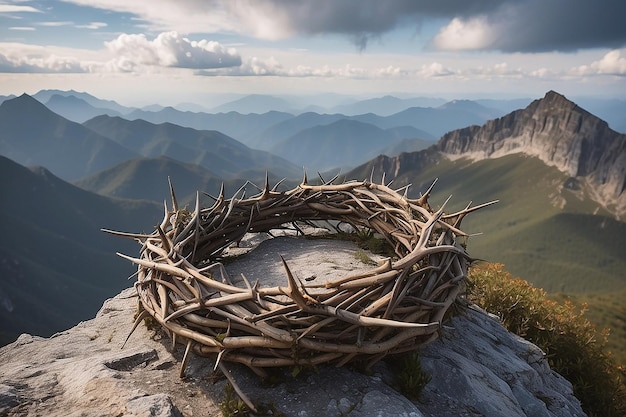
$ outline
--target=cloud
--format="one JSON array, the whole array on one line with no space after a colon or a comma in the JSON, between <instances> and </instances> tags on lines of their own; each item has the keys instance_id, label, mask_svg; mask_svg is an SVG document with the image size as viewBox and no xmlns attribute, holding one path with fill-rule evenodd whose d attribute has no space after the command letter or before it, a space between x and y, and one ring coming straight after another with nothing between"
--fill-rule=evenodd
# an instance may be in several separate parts
<instances>
[{"instance_id":1,"label":"cloud","mask_svg":"<svg viewBox=\"0 0 626 417\"><path fill-rule=\"evenodd\" d=\"M335 67L324 65L317 67L305 65L296 65L290 68L285 67L274 57L263 59L255 57L244 60L241 66L231 68L197 71L195 75L206 76L221 76L236 77L267 76L291 78L331 78L361 80L390 79L421 79L436 78L459 74L459 73L437 62L422 65L418 68L402 68L392 65L380 67L367 68L354 66L348 64Z\"/></svg>"},{"instance_id":2,"label":"cloud","mask_svg":"<svg viewBox=\"0 0 626 417\"><path fill-rule=\"evenodd\" d=\"M83 73L88 71L86 67L78 60L70 56L64 56L48 50L44 47L31 46L27 46L20 44L0 44L0 73Z\"/></svg>"},{"instance_id":3,"label":"cloud","mask_svg":"<svg viewBox=\"0 0 626 417\"><path fill-rule=\"evenodd\" d=\"M0 13L13 13L30 12L40 12L40 10L30 6L16 5L0 4Z\"/></svg>"},{"instance_id":4,"label":"cloud","mask_svg":"<svg viewBox=\"0 0 626 417\"><path fill-rule=\"evenodd\" d=\"M8 28L9 30L22 31L33 31L37 30L33 27L25 26L14 26Z\"/></svg>"},{"instance_id":5,"label":"cloud","mask_svg":"<svg viewBox=\"0 0 626 417\"><path fill-rule=\"evenodd\" d=\"M572 69L571 73L577 75L585 76L600 75L609 75L622 76L626 77L626 50L612 50L604 55L600 60L592 62L590 65L585 65ZM625 56L621 56L623 52Z\"/></svg>"},{"instance_id":6,"label":"cloud","mask_svg":"<svg viewBox=\"0 0 626 417\"><path fill-rule=\"evenodd\" d=\"M90 22L89 24L77 25L75 26L76 28L87 29L97 30L108 26L108 24L103 22Z\"/></svg>"},{"instance_id":7,"label":"cloud","mask_svg":"<svg viewBox=\"0 0 626 417\"><path fill-rule=\"evenodd\" d=\"M528 0L524 1L505 1L499 8L484 14L454 19L439 31L434 40L434 45L441 49L454 50L473 49L496 50L507 52L547 52L556 51L569 52L581 49L602 48L613 48L626 45L626 27L623 23L623 16L626 16L626 2L619 0L606 1L601 4L593 0Z\"/></svg>"},{"instance_id":8,"label":"cloud","mask_svg":"<svg viewBox=\"0 0 626 417\"><path fill-rule=\"evenodd\" d=\"M223 47L220 43L206 40L192 41L174 32L162 33L151 41L142 34L123 34L109 42L105 42L106 49L96 52L65 48L56 48L16 43L0 43L0 73L51 73L110 72L139 72L151 67L157 68L210 69L241 66L241 58L235 49Z\"/></svg>"},{"instance_id":9,"label":"cloud","mask_svg":"<svg viewBox=\"0 0 626 417\"><path fill-rule=\"evenodd\" d=\"M494 37L491 28L486 21L485 16L476 17L466 20L455 18L446 26L440 30L433 40L434 45L439 49L452 50L476 50L489 48L493 42Z\"/></svg>"},{"instance_id":10,"label":"cloud","mask_svg":"<svg viewBox=\"0 0 626 417\"><path fill-rule=\"evenodd\" d=\"M619 48L626 45L626 25L622 22L626 12L626 3L622 0L549 0L456 0L434 1L398 0L393 1L365 0L154 0L147 2L120 0L63 0L69 2L134 14L148 23L153 29L191 33L231 32L259 38L275 40L298 36L309 36L323 34L341 34L352 40L359 49L365 49L370 40L400 27L412 27L419 32L425 22L434 19L445 22L433 42L437 48L457 50L469 49L498 50L508 52L570 51L594 48Z\"/></svg>"},{"instance_id":11,"label":"cloud","mask_svg":"<svg viewBox=\"0 0 626 417\"><path fill-rule=\"evenodd\" d=\"M74 24L73 22L69 21L49 21L45 22L41 22L37 23L38 25L48 27L55 27L70 26Z\"/></svg>"},{"instance_id":12,"label":"cloud","mask_svg":"<svg viewBox=\"0 0 626 417\"><path fill-rule=\"evenodd\" d=\"M241 58L235 48L227 48L217 42L204 40L198 41L192 41L175 32L160 33L154 40L148 40L144 34L121 34L114 40L105 43L106 48L116 57L108 64L114 69L124 72L134 71L138 66L155 66L200 69L206 69L230 67L241 65Z\"/></svg>"},{"instance_id":13,"label":"cloud","mask_svg":"<svg viewBox=\"0 0 626 417\"><path fill-rule=\"evenodd\" d=\"M420 69L416 71L416 75L417 75L421 78L428 78L441 77L453 75L456 73L451 69L446 67L438 62L434 62L430 64L426 64L422 65Z\"/></svg>"}]
</instances>

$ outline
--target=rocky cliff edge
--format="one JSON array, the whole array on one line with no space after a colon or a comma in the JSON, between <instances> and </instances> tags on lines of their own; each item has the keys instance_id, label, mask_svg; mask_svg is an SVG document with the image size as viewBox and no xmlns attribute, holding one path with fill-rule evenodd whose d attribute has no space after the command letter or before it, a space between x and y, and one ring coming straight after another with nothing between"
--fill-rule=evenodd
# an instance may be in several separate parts
<instances>
[{"instance_id":1,"label":"rocky cliff edge","mask_svg":"<svg viewBox=\"0 0 626 417\"><path fill-rule=\"evenodd\" d=\"M254 401L274 407L274 415L309 417L318 416L534 416L585 416L570 383L550 369L542 351L532 344L506 331L495 318L476 308L466 308L442 327L440 338L420 350L422 368L433 377L414 403L396 391L398 382L391 366L383 361L375 366L373 374L366 375L345 367L304 370L294 377L291 370L285 370L273 385L263 384L245 368L231 366L231 373L245 393ZM214 361L194 356L188 363L184 378L179 378L182 350L171 348L170 340L140 324L123 349L122 345L131 328L138 302L133 289L129 288L105 303L95 318L46 339L25 334L0 350L0 416L221 416L219 405L224 395L225 379L213 372ZM334 249L330 240L321 253L309 255L328 258L333 253L342 253L342 268L356 261L345 256L345 248ZM313 267L308 256L301 263L289 262L293 271ZM294 259L292 245L286 245L279 251L287 260Z\"/></svg>"}]
</instances>

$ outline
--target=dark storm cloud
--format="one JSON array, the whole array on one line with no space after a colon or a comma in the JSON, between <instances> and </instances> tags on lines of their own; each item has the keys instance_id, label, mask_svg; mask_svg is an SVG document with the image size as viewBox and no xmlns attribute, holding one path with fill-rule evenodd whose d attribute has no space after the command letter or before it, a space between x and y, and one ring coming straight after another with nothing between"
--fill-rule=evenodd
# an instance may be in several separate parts
<instances>
[{"instance_id":1,"label":"dark storm cloud","mask_svg":"<svg viewBox=\"0 0 626 417\"><path fill-rule=\"evenodd\" d=\"M293 31L303 34L335 33L349 35L360 49L366 47L368 39L379 36L399 26L411 25L419 29L423 21L430 18L457 19L467 21L476 18L483 19L493 37L483 49L492 49L510 52L570 51L578 49L601 47L614 48L626 45L626 0L447 0L442 1L424 0L398 0L394 1L366 0L355 1L351 0L274 0L267 3L286 14Z\"/></svg>"},{"instance_id":2,"label":"dark storm cloud","mask_svg":"<svg viewBox=\"0 0 626 417\"><path fill-rule=\"evenodd\" d=\"M337 33L349 35L360 49L365 48L369 39L380 36L400 25L413 25L419 28L424 19L435 17L445 18L458 16L465 17L495 9L506 2L502 0L444 0L440 1L420 0L398 0L392 1L370 0L275 0L271 2L277 9L281 10L289 16L292 29L303 34Z\"/></svg>"},{"instance_id":3,"label":"dark storm cloud","mask_svg":"<svg viewBox=\"0 0 626 417\"><path fill-rule=\"evenodd\" d=\"M531 0L517 3L511 2L511 6L503 8L489 16L495 27L500 27L500 37L494 42L494 48L509 52L523 52L570 51L581 49L602 47L607 48L618 48L626 45L626 1L622 0L595 1L590 0Z\"/></svg>"}]
</instances>

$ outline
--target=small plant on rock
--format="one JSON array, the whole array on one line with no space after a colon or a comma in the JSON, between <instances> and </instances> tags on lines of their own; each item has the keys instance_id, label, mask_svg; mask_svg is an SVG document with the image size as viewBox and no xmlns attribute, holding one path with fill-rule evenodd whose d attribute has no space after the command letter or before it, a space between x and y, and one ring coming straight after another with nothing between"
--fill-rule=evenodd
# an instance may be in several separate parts
<instances>
[{"instance_id":1,"label":"small plant on rock","mask_svg":"<svg viewBox=\"0 0 626 417\"><path fill-rule=\"evenodd\" d=\"M396 366L400 368L397 377L401 393L411 400L417 400L419 397L423 389L430 381L432 377L422 369L419 355L420 354L416 351L401 356Z\"/></svg>"},{"instance_id":2,"label":"small plant on rock","mask_svg":"<svg viewBox=\"0 0 626 417\"><path fill-rule=\"evenodd\" d=\"M220 404L220 409L222 413L223 417L229 417L242 416L246 417L250 415L250 410L242 399L238 397L233 387L229 382L224 387L224 398Z\"/></svg>"}]
</instances>

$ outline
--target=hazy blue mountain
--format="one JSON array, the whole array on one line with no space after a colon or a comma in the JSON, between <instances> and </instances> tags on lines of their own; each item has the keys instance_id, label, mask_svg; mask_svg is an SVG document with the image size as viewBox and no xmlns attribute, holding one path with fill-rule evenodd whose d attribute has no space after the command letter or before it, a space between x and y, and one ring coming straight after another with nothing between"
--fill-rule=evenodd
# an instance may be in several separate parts
<instances>
[{"instance_id":1,"label":"hazy blue mountain","mask_svg":"<svg viewBox=\"0 0 626 417\"><path fill-rule=\"evenodd\" d=\"M515 99L482 99L472 100L479 104L486 107L499 110L502 115L512 112L512 111L524 108L534 99L531 98L519 98Z\"/></svg>"},{"instance_id":2,"label":"hazy blue mountain","mask_svg":"<svg viewBox=\"0 0 626 417\"><path fill-rule=\"evenodd\" d=\"M471 125L480 125L491 118L496 117L502 113L485 107L473 102L459 100L450 102L436 108L431 108L413 107L398 113L383 118L372 115L365 115L355 116L355 119L363 121L366 117L371 123L383 128L389 128L399 126L412 126L425 131L436 137L440 137L446 132Z\"/></svg>"},{"instance_id":3,"label":"hazy blue mountain","mask_svg":"<svg viewBox=\"0 0 626 417\"><path fill-rule=\"evenodd\" d=\"M385 130L394 138L404 140L402 139L419 138L428 141L433 142L437 139L433 136L427 132L412 126L396 126Z\"/></svg>"},{"instance_id":4,"label":"hazy blue mountain","mask_svg":"<svg viewBox=\"0 0 626 417\"><path fill-rule=\"evenodd\" d=\"M150 231L163 216L162 205L150 202L106 198L80 189L61 180L43 168L28 169L0 155L0 192L5 203L0 206L0 215L3 220L0 224L0 344L6 344L25 332L37 335L47 336L70 327L81 321L94 316L104 300L130 285L127 278L137 269L128 262L116 256L116 250L135 256L138 250L135 242L103 233L101 228L138 232Z\"/></svg>"},{"instance_id":5,"label":"hazy blue mountain","mask_svg":"<svg viewBox=\"0 0 626 417\"><path fill-rule=\"evenodd\" d=\"M196 103L188 102L182 102L184 103L179 103L174 106L173 107L181 111L202 112L210 113L209 112L211 111L207 107ZM143 108L143 110L158 111L163 109L162 105L161 108L159 109L151 109Z\"/></svg>"},{"instance_id":6,"label":"hazy blue mountain","mask_svg":"<svg viewBox=\"0 0 626 417\"><path fill-rule=\"evenodd\" d=\"M577 103L595 115L606 121L613 130L622 133L626 133L626 100L593 98L581 98L576 100Z\"/></svg>"},{"instance_id":7,"label":"hazy blue mountain","mask_svg":"<svg viewBox=\"0 0 626 417\"><path fill-rule=\"evenodd\" d=\"M270 150L277 144L284 141L289 138L306 129L318 126L327 125L340 120L347 119L346 115L338 114L321 114L313 112L307 112L285 120L275 124L260 132L256 135L251 137L248 142L249 146L257 149Z\"/></svg>"},{"instance_id":8,"label":"hazy blue mountain","mask_svg":"<svg viewBox=\"0 0 626 417\"><path fill-rule=\"evenodd\" d=\"M250 95L225 104L219 109L226 110L231 108L239 110L225 113L213 113L182 111L169 106L164 108L153 106L147 108L159 111L135 110L123 116L129 119L141 119L155 123L167 122L200 130L217 130L242 142L250 147L267 150L275 144L307 128L330 123L341 118L348 118L375 125L384 129L401 126L410 126L426 131L428 136L439 137L445 132L471 124L479 124L491 118L498 117L506 112L502 109L513 104L504 101L499 102L500 108L490 108L469 100L456 100L436 107L405 107L417 104L439 104L444 100L421 97L402 99L391 96L387 96L343 105L351 108L348 114L360 112L356 115L336 114L324 114L309 112L298 115L279 111L243 114L255 110L261 111L267 108L290 109L294 107L291 100L274 96ZM63 92L64 95L77 95L86 93ZM406 109L390 115L386 115L397 109ZM50 92L55 90L45 90L46 94L51 97ZM44 92L40 92L41 96L45 97ZM374 112L363 112L371 109ZM258 106L254 110L251 106Z\"/></svg>"},{"instance_id":9,"label":"hazy blue mountain","mask_svg":"<svg viewBox=\"0 0 626 417\"><path fill-rule=\"evenodd\" d=\"M307 112L281 122L274 125L252 137L249 142L249 146L259 149L270 150L274 150L276 145L304 130L318 126L322 126L331 124L340 120L353 120L379 127L385 124L385 118L372 113L355 116L348 116L341 114L321 114L313 112ZM411 138L435 139L435 136L430 133L413 126L399 126L391 126L389 133L393 135L393 131L402 136L398 139Z\"/></svg>"},{"instance_id":10,"label":"hazy blue mountain","mask_svg":"<svg viewBox=\"0 0 626 417\"><path fill-rule=\"evenodd\" d=\"M140 158L126 161L76 182L74 184L86 190L110 197L115 197L150 200L156 202L161 202L169 199L170 194L168 180L170 179L174 187L177 199L181 207L194 207L197 192L200 192L201 204L212 204L212 200L203 193L218 195L220 188L224 183L226 195L230 196L248 180L261 187L264 182L265 172L258 171L247 173L245 177L227 180L198 165L185 163L166 157L162 156L155 158ZM270 174L270 182L274 184L283 178ZM299 181L301 177L293 177L285 183L292 185ZM249 194L256 194L259 190L249 185Z\"/></svg>"},{"instance_id":11,"label":"hazy blue mountain","mask_svg":"<svg viewBox=\"0 0 626 417\"><path fill-rule=\"evenodd\" d=\"M182 205L187 204L191 207L191 202L195 199L196 191L205 192L214 194L219 192L223 179L205 168L196 164L185 163L163 156L155 158L139 158L126 161L73 183L79 187L105 196L148 200L159 202L169 199L170 194L168 180L170 178L174 187L177 198Z\"/></svg>"},{"instance_id":12,"label":"hazy blue mountain","mask_svg":"<svg viewBox=\"0 0 626 417\"><path fill-rule=\"evenodd\" d=\"M252 149L218 131L198 130L169 123L154 124L143 120L135 120L131 121L118 117L99 116L84 123L84 126L98 133L105 134L113 140L145 157L166 156L187 163L197 164L223 178L239 177L243 171L262 171L269 170L275 175L288 177L299 176L301 169L288 161L267 152Z\"/></svg>"},{"instance_id":13,"label":"hazy blue mountain","mask_svg":"<svg viewBox=\"0 0 626 417\"><path fill-rule=\"evenodd\" d=\"M507 111L503 111L499 109L488 107L471 100L452 100L438 107L436 109L462 113L463 112L473 115L486 120L494 119L508 113Z\"/></svg>"},{"instance_id":14,"label":"hazy blue mountain","mask_svg":"<svg viewBox=\"0 0 626 417\"><path fill-rule=\"evenodd\" d=\"M372 113L381 116L388 116L402 111L412 107L436 107L445 103L445 99L425 97L405 98L399 98L394 96L386 95L386 96L357 101L353 103L338 105L331 108L330 112L335 113L339 113L347 115L359 115L368 113Z\"/></svg>"},{"instance_id":15,"label":"hazy blue mountain","mask_svg":"<svg viewBox=\"0 0 626 417\"><path fill-rule=\"evenodd\" d=\"M217 130L245 144L248 144L249 139L271 126L284 120L292 118L292 114L273 111L262 114L251 114L245 115L235 112L212 114L209 113L182 111L177 110L172 107L167 107L162 110L157 112L149 112L137 110L124 117L131 120L141 119L154 123L160 123L169 122L174 124L199 130Z\"/></svg>"},{"instance_id":16,"label":"hazy blue mountain","mask_svg":"<svg viewBox=\"0 0 626 417\"><path fill-rule=\"evenodd\" d=\"M0 106L0 153L25 166L43 165L56 175L67 180L73 180L91 174L127 159L138 157L136 153L101 135L77 123L72 122L53 112L34 98L24 94L19 97L3 102Z\"/></svg>"},{"instance_id":17,"label":"hazy blue mountain","mask_svg":"<svg viewBox=\"0 0 626 417\"><path fill-rule=\"evenodd\" d=\"M390 156L396 156L402 153L407 153L419 151L427 148L433 145L434 141L417 138L406 138L394 143L388 147L384 149L380 150L379 154Z\"/></svg>"},{"instance_id":18,"label":"hazy blue mountain","mask_svg":"<svg viewBox=\"0 0 626 417\"><path fill-rule=\"evenodd\" d=\"M79 123L83 122L99 115L119 116L122 113L106 108L98 108L91 105L82 99L72 95L65 96L57 94L53 94L47 102L44 103L49 109L69 120Z\"/></svg>"},{"instance_id":19,"label":"hazy blue mountain","mask_svg":"<svg viewBox=\"0 0 626 417\"><path fill-rule=\"evenodd\" d=\"M324 171L337 167L347 167L354 166L368 159L373 155L377 155L394 143L404 138L399 135L399 131L382 129L370 124L348 119L341 119L332 123L302 130L289 138L277 144L272 148L272 152L312 170Z\"/></svg>"},{"instance_id":20,"label":"hazy blue mountain","mask_svg":"<svg viewBox=\"0 0 626 417\"><path fill-rule=\"evenodd\" d=\"M129 107L123 106L112 100L106 100L98 98L86 92L79 92L72 90L67 91L50 89L51 90L41 90L32 96L43 104L47 103L53 95L59 95L65 97L75 97L84 101L95 108L109 109L120 114L125 114L135 109Z\"/></svg>"},{"instance_id":21,"label":"hazy blue mountain","mask_svg":"<svg viewBox=\"0 0 626 417\"><path fill-rule=\"evenodd\" d=\"M250 114L252 113L261 114L273 111L293 113L295 111L294 105L284 98L268 95L253 94L238 99L215 107L210 110L211 113L227 113L232 111L244 114Z\"/></svg>"},{"instance_id":22,"label":"hazy blue mountain","mask_svg":"<svg viewBox=\"0 0 626 417\"><path fill-rule=\"evenodd\" d=\"M1 95L0 96L0 104L5 101L8 100L12 99L16 97L16 96L12 94L7 96Z\"/></svg>"},{"instance_id":23,"label":"hazy blue mountain","mask_svg":"<svg viewBox=\"0 0 626 417\"><path fill-rule=\"evenodd\" d=\"M162 110L166 108L165 107L161 105L157 104L152 104L143 107L142 106L140 110L148 112L157 112Z\"/></svg>"}]
</instances>

